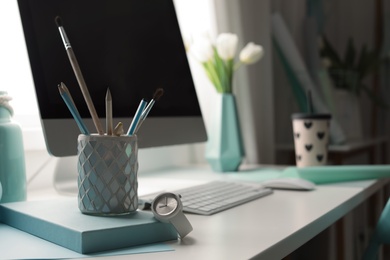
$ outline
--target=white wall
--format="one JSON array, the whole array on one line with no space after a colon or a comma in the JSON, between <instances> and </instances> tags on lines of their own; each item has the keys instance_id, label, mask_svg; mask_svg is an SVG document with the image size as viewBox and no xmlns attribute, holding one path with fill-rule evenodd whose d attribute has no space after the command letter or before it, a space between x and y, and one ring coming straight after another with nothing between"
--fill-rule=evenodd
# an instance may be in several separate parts
<instances>
[{"instance_id":1,"label":"white wall","mask_svg":"<svg viewBox=\"0 0 390 260\"><path fill-rule=\"evenodd\" d=\"M174 1L178 15L178 18L182 33L186 40L191 43L198 37L205 35L208 35L211 39L215 38L217 34L216 29L216 22L215 11L213 1L207 0L192 1L184 0L176 0ZM205 123L208 129L211 120L210 115L210 111L212 108L212 101L217 94L213 86L207 77L200 63L196 61L189 51L188 57L193 78Z\"/></svg>"},{"instance_id":2,"label":"white wall","mask_svg":"<svg viewBox=\"0 0 390 260\"><path fill-rule=\"evenodd\" d=\"M0 60L0 90L5 90L14 99L9 103L13 106L15 113L14 120L22 125L23 130L24 140L24 145L26 149L45 149L42 131L40 124L37 104L33 86L33 82L22 29L17 5L17 1L0 1L0 29L1 37Z\"/></svg>"}]
</instances>

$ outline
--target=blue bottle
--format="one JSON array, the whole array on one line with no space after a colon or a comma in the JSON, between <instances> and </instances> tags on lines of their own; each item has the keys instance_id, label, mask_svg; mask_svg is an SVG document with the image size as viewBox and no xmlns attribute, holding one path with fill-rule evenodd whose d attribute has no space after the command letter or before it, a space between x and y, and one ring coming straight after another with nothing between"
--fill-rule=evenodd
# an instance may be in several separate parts
<instances>
[{"instance_id":1,"label":"blue bottle","mask_svg":"<svg viewBox=\"0 0 390 260\"><path fill-rule=\"evenodd\" d=\"M13 112L12 107L7 103L11 98L6 94L8 93L0 90L0 186L1 184L0 193L0 203L20 201L26 200L26 179L23 140L20 125L12 121Z\"/></svg>"}]
</instances>

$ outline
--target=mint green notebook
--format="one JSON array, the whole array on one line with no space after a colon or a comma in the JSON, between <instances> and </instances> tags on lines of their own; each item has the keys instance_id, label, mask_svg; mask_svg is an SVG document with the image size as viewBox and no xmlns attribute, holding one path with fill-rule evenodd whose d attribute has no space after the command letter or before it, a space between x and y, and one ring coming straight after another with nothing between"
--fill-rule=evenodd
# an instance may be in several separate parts
<instances>
[{"instance_id":1,"label":"mint green notebook","mask_svg":"<svg viewBox=\"0 0 390 260\"><path fill-rule=\"evenodd\" d=\"M328 166L308 167L304 168L290 167L286 168L281 175L281 177L297 177L309 180L317 184L333 183L338 182L353 181L375 179L386 178L390 178L390 165L343 165L339 166Z\"/></svg>"},{"instance_id":2,"label":"mint green notebook","mask_svg":"<svg viewBox=\"0 0 390 260\"><path fill-rule=\"evenodd\" d=\"M0 204L0 221L8 225L67 248L80 253L85 254L98 252L134 246L154 243L177 239L177 233L171 225L166 223L162 223L156 220L151 212L143 212L137 211L135 214L112 217L102 217L85 215L80 212L78 208L76 199L63 199L57 200L19 202Z\"/></svg>"}]
</instances>

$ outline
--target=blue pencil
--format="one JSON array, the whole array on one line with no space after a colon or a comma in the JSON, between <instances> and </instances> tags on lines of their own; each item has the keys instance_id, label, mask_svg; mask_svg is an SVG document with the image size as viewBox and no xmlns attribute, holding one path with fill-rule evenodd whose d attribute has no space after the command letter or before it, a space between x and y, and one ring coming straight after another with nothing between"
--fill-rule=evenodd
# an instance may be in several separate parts
<instances>
[{"instance_id":1,"label":"blue pencil","mask_svg":"<svg viewBox=\"0 0 390 260\"><path fill-rule=\"evenodd\" d=\"M144 99L142 99L139 105L131 123L129 129L127 133L127 135L133 135L135 131L137 128L138 124L140 120L141 115L147 103Z\"/></svg>"},{"instance_id":2,"label":"blue pencil","mask_svg":"<svg viewBox=\"0 0 390 260\"><path fill-rule=\"evenodd\" d=\"M61 82L61 83L58 87L60 94L68 108L75 120L82 134L88 135L90 134L81 117L73 101L69 91L65 84Z\"/></svg>"}]
</instances>

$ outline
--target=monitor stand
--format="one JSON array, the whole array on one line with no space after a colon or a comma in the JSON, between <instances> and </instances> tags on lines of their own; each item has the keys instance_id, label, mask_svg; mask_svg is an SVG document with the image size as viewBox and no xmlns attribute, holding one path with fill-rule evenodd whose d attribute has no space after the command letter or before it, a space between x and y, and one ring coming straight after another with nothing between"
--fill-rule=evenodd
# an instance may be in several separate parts
<instances>
[{"instance_id":1,"label":"monitor stand","mask_svg":"<svg viewBox=\"0 0 390 260\"><path fill-rule=\"evenodd\" d=\"M53 183L56 190L58 193L66 195L77 195L78 191L77 182L78 173L77 175L77 156L69 156L65 157L57 158L57 160L55 168L54 181Z\"/></svg>"}]
</instances>

